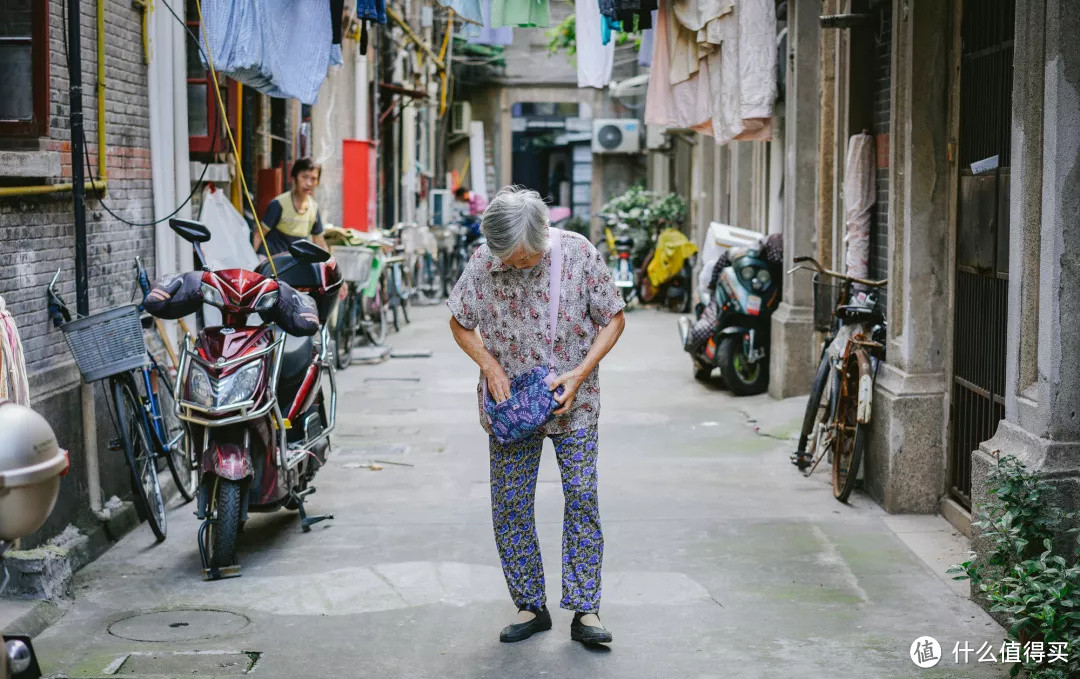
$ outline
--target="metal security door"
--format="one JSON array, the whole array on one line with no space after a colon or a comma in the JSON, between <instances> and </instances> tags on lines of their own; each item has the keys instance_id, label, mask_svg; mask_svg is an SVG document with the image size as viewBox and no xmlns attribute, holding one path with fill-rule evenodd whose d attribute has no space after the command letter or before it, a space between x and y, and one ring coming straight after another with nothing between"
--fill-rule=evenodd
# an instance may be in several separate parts
<instances>
[{"instance_id":1,"label":"metal security door","mask_svg":"<svg viewBox=\"0 0 1080 679\"><path fill-rule=\"evenodd\" d=\"M1009 237L1009 173L1015 0L970 0L965 3L961 27L959 178L958 183L954 317L953 376L951 405L950 494L970 510L971 504L971 456L982 442L991 438L1004 415Z\"/></svg>"}]
</instances>

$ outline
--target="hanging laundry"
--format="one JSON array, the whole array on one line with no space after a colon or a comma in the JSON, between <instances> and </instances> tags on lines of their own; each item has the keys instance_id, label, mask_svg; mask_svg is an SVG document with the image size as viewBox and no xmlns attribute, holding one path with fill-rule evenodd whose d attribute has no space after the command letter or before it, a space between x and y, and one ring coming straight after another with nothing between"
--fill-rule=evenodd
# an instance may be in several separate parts
<instances>
[{"instance_id":1,"label":"hanging laundry","mask_svg":"<svg viewBox=\"0 0 1080 679\"><path fill-rule=\"evenodd\" d=\"M657 8L657 0L615 0L615 18L620 21L626 31L642 30L649 29L653 26L652 19L652 14Z\"/></svg>"},{"instance_id":2,"label":"hanging laundry","mask_svg":"<svg viewBox=\"0 0 1080 679\"><path fill-rule=\"evenodd\" d=\"M496 28L507 26L533 27L548 28L550 23L549 4L548 0L491 0L491 27Z\"/></svg>"},{"instance_id":3,"label":"hanging laundry","mask_svg":"<svg viewBox=\"0 0 1080 679\"><path fill-rule=\"evenodd\" d=\"M482 26L486 25L482 11L481 0L436 0L439 4L452 10L464 21L477 26Z\"/></svg>"},{"instance_id":4,"label":"hanging laundry","mask_svg":"<svg viewBox=\"0 0 1080 679\"><path fill-rule=\"evenodd\" d=\"M673 31L671 25L674 20L670 12L670 0L661 0L654 28L652 64L646 102L646 123L667 127L686 128L709 124L712 110L706 76L704 86L698 82L703 79L700 72L681 82L672 84L670 77L670 35Z\"/></svg>"},{"instance_id":5,"label":"hanging laundry","mask_svg":"<svg viewBox=\"0 0 1080 679\"><path fill-rule=\"evenodd\" d=\"M652 59L654 32L654 28L648 28L642 31L641 39L638 58L638 65L649 68L652 64ZM657 10L650 11L650 26L655 25L657 14Z\"/></svg>"},{"instance_id":6,"label":"hanging laundry","mask_svg":"<svg viewBox=\"0 0 1080 679\"><path fill-rule=\"evenodd\" d=\"M621 32L623 29L619 21L613 19L607 15L601 14L601 45L607 45L611 42L613 33Z\"/></svg>"},{"instance_id":7,"label":"hanging laundry","mask_svg":"<svg viewBox=\"0 0 1080 679\"><path fill-rule=\"evenodd\" d=\"M847 246L845 259L847 274L854 277L869 278L869 242L871 213L876 201L876 180L875 153L873 137L865 133L852 135L849 140L843 186L846 233L844 240Z\"/></svg>"},{"instance_id":8,"label":"hanging laundry","mask_svg":"<svg viewBox=\"0 0 1080 679\"><path fill-rule=\"evenodd\" d=\"M611 80L614 56L614 42L601 43L601 23L602 17L598 3L594 0L576 0L575 5L576 18L575 23L575 36L577 48L577 74L579 87L605 88Z\"/></svg>"},{"instance_id":9,"label":"hanging laundry","mask_svg":"<svg viewBox=\"0 0 1080 679\"><path fill-rule=\"evenodd\" d=\"M384 25L387 21L386 8L385 0L357 0L357 7L356 9L358 18L362 20L373 21Z\"/></svg>"},{"instance_id":10,"label":"hanging laundry","mask_svg":"<svg viewBox=\"0 0 1080 679\"><path fill-rule=\"evenodd\" d=\"M513 28L508 26L492 28L490 22L491 0L481 0L482 25L466 24L464 30L468 43L493 46L507 46L513 43Z\"/></svg>"},{"instance_id":11,"label":"hanging laundry","mask_svg":"<svg viewBox=\"0 0 1080 679\"><path fill-rule=\"evenodd\" d=\"M341 45L334 45L329 2L310 3L304 0L204 0L202 7L203 21L200 27L200 36L204 49L213 59L215 68L242 83L270 96L282 98L295 98L306 104L313 104L330 65L341 65Z\"/></svg>"},{"instance_id":12,"label":"hanging laundry","mask_svg":"<svg viewBox=\"0 0 1080 679\"><path fill-rule=\"evenodd\" d=\"M775 69L775 8L770 0L699 0L662 0L654 30L653 64L646 108L646 122L692 129L714 136L718 144L734 140L766 139L770 138L772 107L776 96Z\"/></svg>"}]
</instances>

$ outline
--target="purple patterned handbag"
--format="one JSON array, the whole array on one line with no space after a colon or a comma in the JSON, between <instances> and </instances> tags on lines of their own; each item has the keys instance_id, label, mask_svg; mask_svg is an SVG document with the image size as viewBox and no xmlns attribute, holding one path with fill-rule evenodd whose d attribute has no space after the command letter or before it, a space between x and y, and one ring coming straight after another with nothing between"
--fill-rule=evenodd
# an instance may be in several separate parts
<instances>
[{"instance_id":1,"label":"purple patterned handbag","mask_svg":"<svg viewBox=\"0 0 1080 679\"><path fill-rule=\"evenodd\" d=\"M482 380L484 407L494 438L501 444L514 443L530 437L552 417L552 412L559 407L554 394L562 395L564 389L560 386L553 393L549 386L557 375L554 368L554 346L558 317L562 270L561 230L550 229L551 255L549 318L551 342L548 365L537 367L512 379L510 384L511 398L497 404L488 393L486 379Z\"/></svg>"}]
</instances>

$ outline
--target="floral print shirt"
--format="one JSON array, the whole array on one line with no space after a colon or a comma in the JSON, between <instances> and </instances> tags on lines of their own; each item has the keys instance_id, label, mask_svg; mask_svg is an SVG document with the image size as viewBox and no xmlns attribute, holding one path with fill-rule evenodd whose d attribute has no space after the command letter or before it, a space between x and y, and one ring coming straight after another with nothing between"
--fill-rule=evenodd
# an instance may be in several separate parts
<instances>
[{"instance_id":1,"label":"floral print shirt","mask_svg":"<svg viewBox=\"0 0 1080 679\"><path fill-rule=\"evenodd\" d=\"M549 292L551 264L550 250L531 270L519 270L504 264L483 245L472 256L446 303L454 317L466 329L478 328L486 348L499 363L511 380L548 361L550 349ZM585 237L564 230L561 234L562 260L562 279L554 355L555 370L559 375L572 370L584 360L600 328L606 326L625 304L613 281L604 258ZM594 371L581 383L571 410L548 421L543 430L544 434L559 434L597 425L600 410L598 370ZM477 393L481 425L490 434L482 399L482 389L478 384Z\"/></svg>"}]
</instances>

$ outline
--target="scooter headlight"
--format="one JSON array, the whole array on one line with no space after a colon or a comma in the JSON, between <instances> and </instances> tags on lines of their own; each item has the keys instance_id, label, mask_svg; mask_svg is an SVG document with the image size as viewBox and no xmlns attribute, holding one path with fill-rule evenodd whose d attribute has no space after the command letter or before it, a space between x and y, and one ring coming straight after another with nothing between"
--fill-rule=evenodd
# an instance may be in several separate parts
<instances>
[{"instance_id":1,"label":"scooter headlight","mask_svg":"<svg viewBox=\"0 0 1080 679\"><path fill-rule=\"evenodd\" d=\"M206 407L210 407L214 404L214 399L211 379L205 370L198 366L193 364L189 364L186 383L187 389L187 394L186 399L190 402Z\"/></svg>"},{"instance_id":2,"label":"scooter headlight","mask_svg":"<svg viewBox=\"0 0 1080 679\"><path fill-rule=\"evenodd\" d=\"M217 391L216 406L227 406L251 400L258 385L262 360L256 360L244 366L232 374L220 380Z\"/></svg>"},{"instance_id":3,"label":"scooter headlight","mask_svg":"<svg viewBox=\"0 0 1080 679\"><path fill-rule=\"evenodd\" d=\"M765 290L771 283L771 273L766 269L759 269L751 280L751 286L754 291L759 293Z\"/></svg>"},{"instance_id":4,"label":"scooter headlight","mask_svg":"<svg viewBox=\"0 0 1080 679\"><path fill-rule=\"evenodd\" d=\"M270 310L277 302L279 293L275 290L262 294L255 303L254 310L258 312Z\"/></svg>"},{"instance_id":5,"label":"scooter headlight","mask_svg":"<svg viewBox=\"0 0 1080 679\"><path fill-rule=\"evenodd\" d=\"M211 285L204 282L201 285L200 291L203 301L208 304L218 307L223 307L225 303L221 292Z\"/></svg>"}]
</instances>

